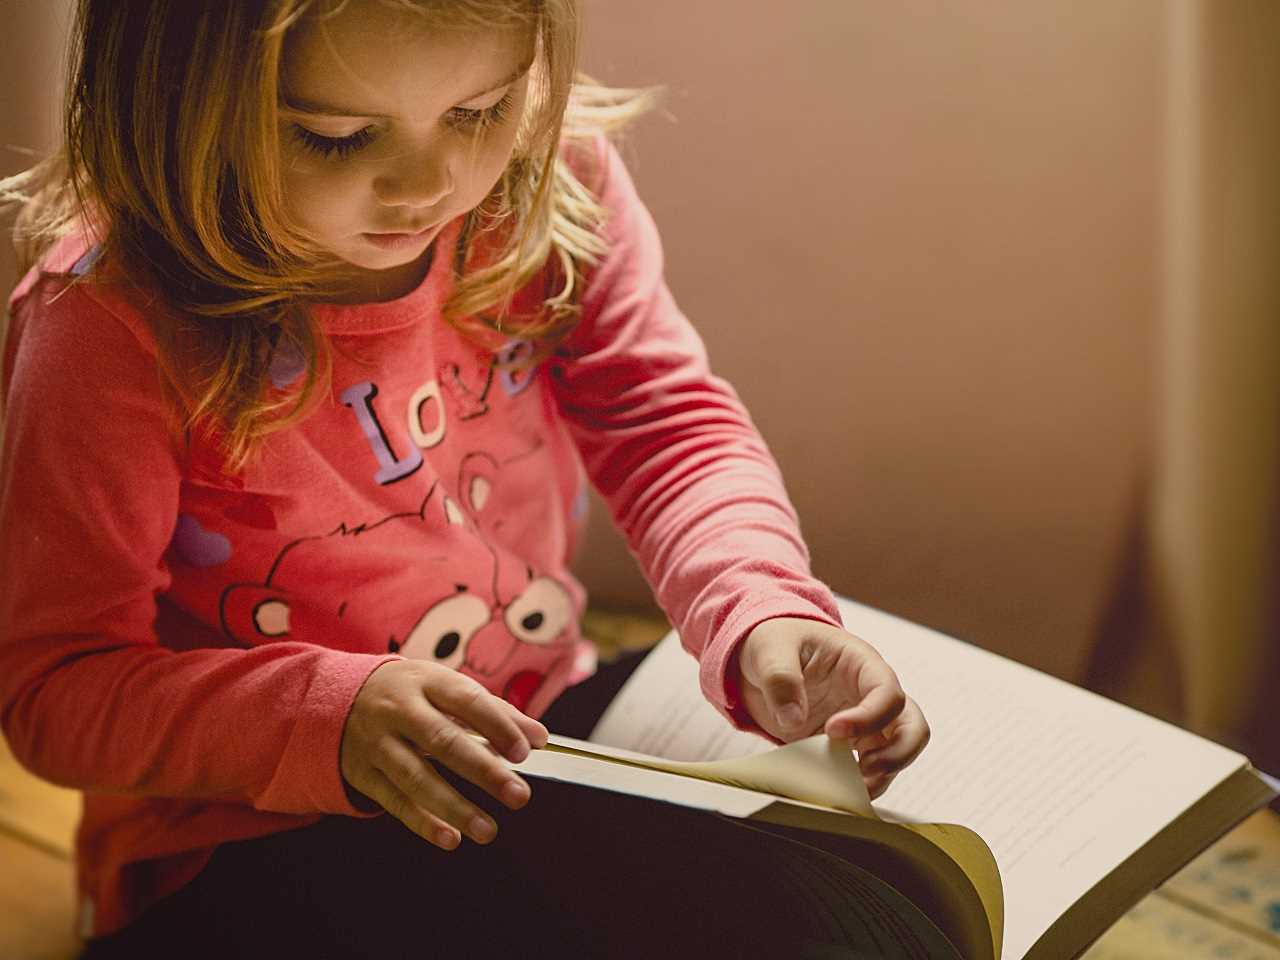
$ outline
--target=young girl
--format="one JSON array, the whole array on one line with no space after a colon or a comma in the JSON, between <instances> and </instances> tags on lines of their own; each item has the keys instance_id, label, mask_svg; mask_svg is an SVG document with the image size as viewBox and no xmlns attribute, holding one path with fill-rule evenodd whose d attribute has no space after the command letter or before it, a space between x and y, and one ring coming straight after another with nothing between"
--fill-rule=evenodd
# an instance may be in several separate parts
<instances>
[{"instance_id":1,"label":"young girl","mask_svg":"<svg viewBox=\"0 0 1280 960\"><path fill-rule=\"evenodd\" d=\"M82 925L93 955L148 956L161 949L244 957L267 945L333 957L463 944L470 955L647 950L684 917L681 945L724 946L729 935L759 936L758 919L781 895L730 829L688 821L721 862L692 869L685 837L649 831L640 805L620 796L616 823L589 822L570 788L529 784L510 770L548 737L538 717L594 667L578 628L585 593L567 569L583 520L586 479L601 492L701 672L702 690L731 723L783 742L823 731L855 747L873 797L926 745L928 725L871 646L842 630L830 592L815 580L776 466L731 388L709 372L702 344L665 289L657 232L604 132L643 107L645 95L575 84L575 0L80 0L63 153L0 187L22 205L15 237L32 267L13 294L3 370L6 411L0 497L0 710L15 755L41 777L85 791L77 848Z\"/></svg>"}]
</instances>

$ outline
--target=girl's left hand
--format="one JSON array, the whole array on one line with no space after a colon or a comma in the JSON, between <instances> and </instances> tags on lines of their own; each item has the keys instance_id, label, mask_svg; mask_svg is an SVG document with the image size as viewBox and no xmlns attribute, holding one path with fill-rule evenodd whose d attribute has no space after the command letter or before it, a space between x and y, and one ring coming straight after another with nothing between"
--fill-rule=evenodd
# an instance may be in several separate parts
<instances>
[{"instance_id":1,"label":"girl's left hand","mask_svg":"<svg viewBox=\"0 0 1280 960\"><path fill-rule=\"evenodd\" d=\"M783 617L766 620L755 627L742 644L735 664L744 707L761 728L786 743L824 731L833 739L849 740L859 754L859 762L870 796L874 799L885 791L895 776L921 753L930 738L929 726L917 704L903 692L896 675L871 644L841 629L813 620Z\"/></svg>"}]
</instances>

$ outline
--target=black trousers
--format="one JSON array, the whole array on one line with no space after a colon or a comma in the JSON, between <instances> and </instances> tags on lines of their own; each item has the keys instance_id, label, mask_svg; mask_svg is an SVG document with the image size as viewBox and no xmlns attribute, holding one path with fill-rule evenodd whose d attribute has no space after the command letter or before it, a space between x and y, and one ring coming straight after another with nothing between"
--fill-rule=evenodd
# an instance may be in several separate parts
<instances>
[{"instance_id":1,"label":"black trousers","mask_svg":"<svg viewBox=\"0 0 1280 960\"><path fill-rule=\"evenodd\" d=\"M509 812L480 791L442 770L456 788L496 817L499 837L486 847L465 840L456 851L444 852L418 837L389 815L370 819L331 816L312 826L220 846L203 872L184 888L156 904L125 931L90 943L85 958L289 957L316 958L550 957L837 956L827 918L811 915L802 892L781 897L773 876L775 865L757 844L744 843L743 826L731 820L617 795L549 781L532 780L532 801L521 811ZM614 664L565 695L544 720L552 731L583 737L640 657ZM801 942L821 950L798 949Z\"/></svg>"}]
</instances>

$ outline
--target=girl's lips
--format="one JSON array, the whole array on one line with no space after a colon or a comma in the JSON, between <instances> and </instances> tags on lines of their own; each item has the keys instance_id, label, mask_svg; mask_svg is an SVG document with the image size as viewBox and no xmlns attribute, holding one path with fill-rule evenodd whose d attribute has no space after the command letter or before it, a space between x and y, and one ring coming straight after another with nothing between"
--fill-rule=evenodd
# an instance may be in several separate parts
<instances>
[{"instance_id":1,"label":"girl's lips","mask_svg":"<svg viewBox=\"0 0 1280 960\"><path fill-rule=\"evenodd\" d=\"M361 234L369 243L382 249L401 249L413 247L431 238L441 224L435 224L415 233L365 233Z\"/></svg>"}]
</instances>

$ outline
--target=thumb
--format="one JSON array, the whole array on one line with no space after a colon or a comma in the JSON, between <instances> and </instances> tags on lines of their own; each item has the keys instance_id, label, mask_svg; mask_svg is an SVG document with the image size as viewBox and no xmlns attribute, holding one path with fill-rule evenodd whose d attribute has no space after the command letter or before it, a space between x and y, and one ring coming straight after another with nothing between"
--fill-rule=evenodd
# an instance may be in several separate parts
<instances>
[{"instance_id":1,"label":"thumb","mask_svg":"<svg viewBox=\"0 0 1280 960\"><path fill-rule=\"evenodd\" d=\"M798 644L778 638L755 653L753 665L754 681L762 692L770 714L783 731L794 731L803 727L808 713L808 705L803 676L800 665Z\"/></svg>"}]
</instances>

